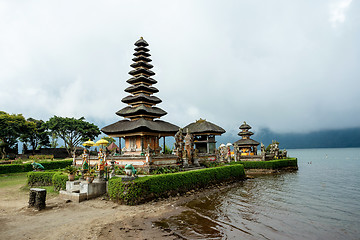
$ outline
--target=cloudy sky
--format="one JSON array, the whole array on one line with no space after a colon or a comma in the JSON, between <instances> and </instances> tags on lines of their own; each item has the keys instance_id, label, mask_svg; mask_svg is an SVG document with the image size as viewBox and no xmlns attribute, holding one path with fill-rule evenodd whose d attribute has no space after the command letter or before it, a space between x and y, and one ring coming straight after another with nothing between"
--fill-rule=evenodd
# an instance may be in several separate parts
<instances>
[{"instance_id":1,"label":"cloudy sky","mask_svg":"<svg viewBox=\"0 0 360 240\"><path fill-rule=\"evenodd\" d=\"M150 45L157 88L161 91L155 95L164 101L158 106L169 113L163 119L183 127L201 117L221 126L229 132L236 134L241 123L246 120L255 130L266 127L278 132L300 132L324 129L360 127L360 2L350 0L294 1L280 0L267 1L253 0L232 0L212 1L206 0L154 1L65 1L4 1L0 0L0 110L10 113L22 113L26 118L31 117L46 120L53 116L84 117L101 128L121 119L114 113L125 106L120 100L128 94L123 91L126 87L135 42L142 36Z\"/></svg>"}]
</instances>

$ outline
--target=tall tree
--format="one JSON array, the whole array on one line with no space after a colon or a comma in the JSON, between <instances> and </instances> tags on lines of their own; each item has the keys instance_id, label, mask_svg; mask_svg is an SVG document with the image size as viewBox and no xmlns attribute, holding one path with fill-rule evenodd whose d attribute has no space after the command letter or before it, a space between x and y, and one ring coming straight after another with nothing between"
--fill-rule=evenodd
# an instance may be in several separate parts
<instances>
[{"instance_id":1,"label":"tall tree","mask_svg":"<svg viewBox=\"0 0 360 240\"><path fill-rule=\"evenodd\" d=\"M28 124L25 119L21 114L9 114L5 112L1 111L0 112L0 142L1 154L2 158L4 158L8 152L12 151L17 145L18 140L21 134L22 134L27 131L31 128L31 124Z\"/></svg>"},{"instance_id":2,"label":"tall tree","mask_svg":"<svg viewBox=\"0 0 360 240\"><path fill-rule=\"evenodd\" d=\"M28 118L27 121L28 128L20 137L23 142L30 145L32 148L33 153L38 147L45 146L47 147L50 146L49 135L45 122L41 120L37 120L32 118Z\"/></svg>"},{"instance_id":3,"label":"tall tree","mask_svg":"<svg viewBox=\"0 0 360 240\"><path fill-rule=\"evenodd\" d=\"M70 157L73 154L77 145L81 142L85 141L89 139L93 139L99 135L100 131L98 127L92 123L86 122L84 116L78 119L74 118L62 117L55 116L51 118L46 122L47 127L51 130L60 138L64 141L65 147L67 150Z\"/></svg>"}]
</instances>

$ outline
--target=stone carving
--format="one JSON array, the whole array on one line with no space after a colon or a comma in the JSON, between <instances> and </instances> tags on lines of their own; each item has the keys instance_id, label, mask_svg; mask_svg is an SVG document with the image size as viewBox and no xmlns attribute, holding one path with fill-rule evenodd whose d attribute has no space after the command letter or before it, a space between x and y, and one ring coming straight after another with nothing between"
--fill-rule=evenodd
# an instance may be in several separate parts
<instances>
[{"instance_id":1,"label":"stone carving","mask_svg":"<svg viewBox=\"0 0 360 240\"><path fill-rule=\"evenodd\" d=\"M111 170L110 174L110 178L116 177L115 176L115 162L116 161L112 160L110 162L110 172Z\"/></svg>"},{"instance_id":2,"label":"stone carving","mask_svg":"<svg viewBox=\"0 0 360 240\"><path fill-rule=\"evenodd\" d=\"M184 147L184 140L183 131L181 127L177 133L176 132L175 138L175 142L174 147L175 147L174 151L180 161L183 159Z\"/></svg>"},{"instance_id":3,"label":"stone carving","mask_svg":"<svg viewBox=\"0 0 360 240\"><path fill-rule=\"evenodd\" d=\"M261 153L262 155L265 154L265 147L263 143L261 143Z\"/></svg>"},{"instance_id":4,"label":"stone carving","mask_svg":"<svg viewBox=\"0 0 360 240\"><path fill-rule=\"evenodd\" d=\"M188 164L192 164L193 162L194 147L194 143L192 134L187 130L187 133L184 139L185 141L185 151L186 155L185 158L187 158Z\"/></svg>"},{"instance_id":5,"label":"stone carving","mask_svg":"<svg viewBox=\"0 0 360 240\"><path fill-rule=\"evenodd\" d=\"M224 145L226 144L221 144L219 147L218 151L219 155L219 159L221 162L225 162L227 158L228 154L228 148Z\"/></svg>"}]
</instances>

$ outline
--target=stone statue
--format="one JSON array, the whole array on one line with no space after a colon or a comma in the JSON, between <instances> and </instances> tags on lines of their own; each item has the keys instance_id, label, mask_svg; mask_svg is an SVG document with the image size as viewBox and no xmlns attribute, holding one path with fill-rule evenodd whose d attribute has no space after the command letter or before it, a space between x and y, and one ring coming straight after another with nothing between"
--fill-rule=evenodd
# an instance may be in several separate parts
<instances>
[{"instance_id":1,"label":"stone statue","mask_svg":"<svg viewBox=\"0 0 360 240\"><path fill-rule=\"evenodd\" d=\"M36 171L40 171L45 169L42 164L38 163L37 164L34 160L31 164L35 172Z\"/></svg>"},{"instance_id":2,"label":"stone statue","mask_svg":"<svg viewBox=\"0 0 360 240\"><path fill-rule=\"evenodd\" d=\"M127 164L125 167L125 171L127 176L129 177L133 176L134 178L136 175L137 171L133 166L132 164Z\"/></svg>"},{"instance_id":3,"label":"stone statue","mask_svg":"<svg viewBox=\"0 0 360 240\"><path fill-rule=\"evenodd\" d=\"M263 143L261 143L261 153L262 155L265 154L265 147Z\"/></svg>"},{"instance_id":4,"label":"stone statue","mask_svg":"<svg viewBox=\"0 0 360 240\"><path fill-rule=\"evenodd\" d=\"M235 162L237 162L239 158L238 154L239 154L238 146L235 142L234 147L234 158Z\"/></svg>"},{"instance_id":5,"label":"stone statue","mask_svg":"<svg viewBox=\"0 0 360 240\"><path fill-rule=\"evenodd\" d=\"M99 150L98 157L99 161L98 162L99 178L101 180L105 179L104 178L104 173L106 161L105 157L106 157L101 148Z\"/></svg>"},{"instance_id":6,"label":"stone statue","mask_svg":"<svg viewBox=\"0 0 360 240\"><path fill-rule=\"evenodd\" d=\"M111 172L110 173L110 178L115 177L115 161L113 160L111 160L110 163L111 164L110 167Z\"/></svg>"},{"instance_id":7,"label":"stone statue","mask_svg":"<svg viewBox=\"0 0 360 240\"><path fill-rule=\"evenodd\" d=\"M81 179L84 179L84 175L87 173L88 173L90 165L89 162L89 154L88 156L87 151L85 148L82 155L83 162L82 160L81 171L82 172Z\"/></svg>"},{"instance_id":8,"label":"stone statue","mask_svg":"<svg viewBox=\"0 0 360 240\"><path fill-rule=\"evenodd\" d=\"M151 155L151 151L152 151L150 147L150 144L148 144L147 149L146 147L145 154L146 162L149 163L150 161Z\"/></svg>"},{"instance_id":9,"label":"stone statue","mask_svg":"<svg viewBox=\"0 0 360 240\"><path fill-rule=\"evenodd\" d=\"M194 152L193 145L194 147L193 137L187 129L187 133L184 140L185 140L185 147L186 157L188 161L188 164L192 164L193 160L193 150Z\"/></svg>"},{"instance_id":10,"label":"stone statue","mask_svg":"<svg viewBox=\"0 0 360 240\"><path fill-rule=\"evenodd\" d=\"M174 151L180 161L183 159L184 147L184 138L182 130L182 128L181 127L177 133L176 132L175 139L175 149Z\"/></svg>"}]
</instances>

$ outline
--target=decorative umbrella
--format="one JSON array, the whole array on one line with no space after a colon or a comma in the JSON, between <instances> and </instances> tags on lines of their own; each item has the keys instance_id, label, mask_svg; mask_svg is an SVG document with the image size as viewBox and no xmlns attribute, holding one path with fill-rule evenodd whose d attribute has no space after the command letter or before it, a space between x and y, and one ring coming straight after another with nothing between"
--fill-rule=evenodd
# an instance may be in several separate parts
<instances>
[{"instance_id":1,"label":"decorative umbrella","mask_svg":"<svg viewBox=\"0 0 360 240\"><path fill-rule=\"evenodd\" d=\"M95 145L95 146L99 146L99 145L103 146L109 143L108 141L104 139L101 139L97 141Z\"/></svg>"},{"instance_id":2,"label":"decorative umbrella","mask_svg":"<svg viewBox=\"0 0 360 240\"><path fill-rule=\"evenodd\" d=\"M95 143L89 139L89 140L83 143L82 145L86 147L90 147L95 145Z\"/></svg>"}]
</instances>

